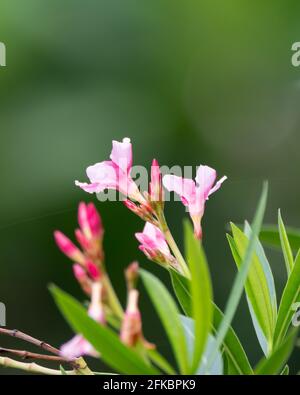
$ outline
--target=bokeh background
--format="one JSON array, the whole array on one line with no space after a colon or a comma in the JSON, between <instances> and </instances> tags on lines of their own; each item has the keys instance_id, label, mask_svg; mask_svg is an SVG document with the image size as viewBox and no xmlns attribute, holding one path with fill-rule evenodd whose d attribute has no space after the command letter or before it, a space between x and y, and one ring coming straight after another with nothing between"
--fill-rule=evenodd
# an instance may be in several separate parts
<instances>
[{"instance_id":1,"label":"bokeh background","mask_svg":"<svg viewBox=\"0 0 300 395\"><path fill-rule=\"evenodd\" d=\"M281 207L286 224L300 227L299 186L298 182L300 130L300 69L291 65L291 44L300 40L299 1L195 0L114 0L110 1L96 0L28 0L24 3L16 0L2 0L0 7L0 40L7 46L7 67L0 69L0 166L1 188L0 221L0 300L7 305L7 324L58 345L70 337L71 332L57 310L47 289L48 284L54 282L83 301L83 295L72 277L71 264L57 249L53 241L52 231L59 228L71 236L76 225L76 211L79 200L94 201L100 210L106 228L105 245L108 268L119 295L124 301L125 289L122 273L125 266L134 259L138 259L142 266L158 274L168 285L168 277L138 251L134 233L142 229L143 223L119 203L98 203L95 196L88 195L74 186L74 179L85 180L85 169L88 165L107 158L111 148L111 140L129 136L133 141L135 163L149 166L154 156L163 166L208 164L229 177L223 188L208 203L204 221L205 245L213 278L215 301L223 308L236 272L225 237L226 224L231 220L239 223L246 218L251 220L264 178L269 180L270 192L265 222L276 222L277 208ZM234 326L253 362L258 361L261 356L244 298L234 321ZM142 304L147 338L156 342L162 352L168 355L168 346L146 294L142 293ZM167 215L176 239L181 244L181 222L186 213L179 202L167 204ZM283 258L278 252L268 251L279 295L285 280ZM300 353L297 349L293 354L292 371L297 372L300 367ZM1 346L13 345L9 339L1 338ZM12 372L0 368L0 374Z\"/></svg>"}]
</instances>

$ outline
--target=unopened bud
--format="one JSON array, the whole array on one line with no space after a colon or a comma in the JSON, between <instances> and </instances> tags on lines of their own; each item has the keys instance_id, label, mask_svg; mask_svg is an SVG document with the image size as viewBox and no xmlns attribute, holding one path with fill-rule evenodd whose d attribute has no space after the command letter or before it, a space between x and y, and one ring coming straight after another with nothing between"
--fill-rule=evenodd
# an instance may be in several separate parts
<instances>
[{"instance_id":1,"label":"unopened bud","mask_svg":"<svg viewBox=\"0 0 300 395\"><path fill-rule=\"evenodd\" d=\"M66 237L63 233L59 231L55 231L54 233L54 237L57 245L62 252L72 260L83 265L84 265L85 258L84 257L80 250L74 245L70 239Z\"/></svg>"},{"instance_id":2,"label":"unopened bud","mask_svg":"<svg viewBox=\"0 0 300 395\"><path fill-rule=\"evenodd\" d=\"M125 273L127 284L128 289L132 289L136 287L136 283L138 278L139 272L138 274L139 269L139 265L137 261L134 261L126 268Z\"/></svg>"},{"instance_id":3,"label":"unopened bud","mask_svg":"<svg viewBox=\"0 0 300 395\"><path fill-rule=\"evenodd\" d=\"M91 261L87 261L86 263L86 267L89 274L91 278L95 281L99 280L101 276L101 273L99 268L96 264Z\"/></svg>"},{"instance_id":4,"label":"unopened bud","mask_svg":"<svg viewBox=\"0 0 300 395\"><path fill-rule=\"evenodd\" d=\"M85 293L89 295L91 291L91 282L87 275L86 271L82 266L78 264L74 264L73 267L73 272L76 279Z\"/></svg>"},{"instance_id":5,"label":"unopened bud","mask_svg":"<svg viewBox=\"0 0 300 395\"><path fill-rule=\"evenodd\" d=\"M140 312L138 308L138 300L139 294L137 290L131 289L128 296L128 301L126 310L122 324L120 336L122 342L128 346L131 347L135 346L138 340L142 338L142 324Z\"/></svg>"}]
</instances>

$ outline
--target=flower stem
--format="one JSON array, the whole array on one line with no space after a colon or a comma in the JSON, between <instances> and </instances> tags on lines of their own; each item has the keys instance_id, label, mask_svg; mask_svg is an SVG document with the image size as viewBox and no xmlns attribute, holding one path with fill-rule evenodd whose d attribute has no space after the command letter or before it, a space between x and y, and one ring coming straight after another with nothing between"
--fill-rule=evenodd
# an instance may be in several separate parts
<instances>
[{"instance_id":1,"label":"flower stem","mask_svg":"<svg viewBox=\"0 0 300 395\"><path fill-rule=\"evenodd\" d=\"M172 235L167 223L163 212L161 211L158 216L159 225L162 232L163 232L166 239L183 273L185 277L190 278L190 272L186 262L181 253Z\"/></svg>"},{"instance_id":2,"label":"flower stem","mask_svg":"<svg viewBox=\"0 0 300 395\"><path fill-rule=\"evenodd\" d=\"M123 309L115 292L109 278L107 274L106 273L103 277L103 283L105 290L106 290L109 303L111 309L119 319L122 319L124 314Z\"/></svg>"}]
</instances>

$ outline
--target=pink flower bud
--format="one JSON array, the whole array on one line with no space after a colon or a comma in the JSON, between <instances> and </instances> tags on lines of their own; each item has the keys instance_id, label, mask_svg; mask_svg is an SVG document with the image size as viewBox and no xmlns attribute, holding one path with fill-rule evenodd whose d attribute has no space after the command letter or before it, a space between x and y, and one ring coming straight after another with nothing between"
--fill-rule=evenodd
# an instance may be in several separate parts
<instances>
[{"instance_id":1,"label":"pink flower bud","mask_svg":"<svg viewBox=\"0 0 300 395\"><path fill-rule=\"evenodd\" d=\"M161 264L174 265L174 258L171 253L163 233L161 231L158 227L148 222L147 222L142 233L136 233L135 235L137 239L140 243L139 249L150 259Z\"/></svg>"},{"instance_id":2,"label":"pink flower bud","mask_svg":"<svg viewBox=\"0 0 300 395\"><path fill-rule=\"evenodd\" d=\"M151 169L151 173L150 192L150 197L151 201L155 202L159 202L163 200L162 197L162 177L160 172L160 168L157 160L153 158Z\"/></svg>"},{"instance_id":3,"label":"pink flower bud","mask_svg":"<svg viewBox=\"0 0 300 395\"><path fill-rule=\"evenodd\" d=\"M90 295L91 291L91 281L88 276L85 269L80 265L78 264L74 264L73 267L73 273L76 279L80 285L83 291L88 295Z\"/></svg>"},{"instance_id":4,"label":"pink flower bud","mask_svg":"<svg viewBox=\"0 0 300 395\"><path fill-rule=\"evenodd\" d=\"M89 241L80 229L76 229L75 231L75 235L78 242L84 250L89 250L90 246L90 242Z\"/></svg>"},{"instance_id":5,"label":"pink flower bud","mask_svg":"<svg viewBox=\"0 0 300 395\"><path fill-rule=\"evenodd\" d=\"M86 264L87 270L92 279L95 280L95 281L100 279L101 275L101 273L99 267L91 261L87 261Z\"/></svg>"},{"instance_id":6,"label":"pink flower bud","mask_svg":"<svg viewBox=\"0 0 300 395\"><path fill-rule=\"evenodd\" d=\"M137 261L134 261L126 268L125 272L125 276L127 283L128 290L129 289L135 288L136 283L138 278L139 273L139 265Z\"/></svg>"},{"instance_id":7,"label":"pink flower bud","mask_svg":"<svg viewBox=\"0 0 300 395\"><path fill-rule=\"evenodd\" d=\"M79 249L74 245L70 239L66 237L63 233L59 231L55 231L54 233L54 237L57 245L62 252L72 260L83 265L85 261L85 259L83 255Z\"/></svg>"},{"instance_id":8,"label":"pink flower bud","mask_svg":"<svg viewBox=\"0 0 300 395\"><path fill-rule=\"evenodd\" d=\"M79 281L80 281L86 278L86 272L82 266L78 264L74 264L73 267L73 271L75 278Z\"/></svg>"},{"instance_id":9,"label":"pink flower bud","mask_svg":"<svg viewBox=\"0 0 300 395\"><path fill-rule=\"evenodd\" d=\"M121 328L120 337L122 342L130 347L134 347L138 340L142 338L142 325L141 316L140 312L138 308L138 302L139 294L137 290L131 289L129 292L127 306Z\"/></svg>"},{"instance_id":10,"label":"pink flower bud","mask_svg":"<svg viewBox=\"0 0 300 395\"><path fill-rule=\"evenodd\" d=\"M88 217L87 206L84 202L80 202L78 209L78 222L83 233L86 238L86 239L90 240L92 237L92 232L90 226Z\"/></svg>"},{"instance_id":11,"label":"pink flower bud","mask_svg":"<svg viewBox=\"0 0 300 395\"><path fill-rule=\"evenodd\" d=\"M93 237L96 237L102 239L104 231L101 218L94 204L90 202L87 206L87 209L89 224Z\"/></svg>"},{"instance_id":12,"label":"pink flower bud","mask_svg":"<svg viewBox=\"0 0 300 395\"><path fill-rule=\"evenodd\" d=\"M138 206L136 204L129 200L124 200L123 202L126 207L130 210L136 214L138 214Z\"/></svg>"}]
</instances>

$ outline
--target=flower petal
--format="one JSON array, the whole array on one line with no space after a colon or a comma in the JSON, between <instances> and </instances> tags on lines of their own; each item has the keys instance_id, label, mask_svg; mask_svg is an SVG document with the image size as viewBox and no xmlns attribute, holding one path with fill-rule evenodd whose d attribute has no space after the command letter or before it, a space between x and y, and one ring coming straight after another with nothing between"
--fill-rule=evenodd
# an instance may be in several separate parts
<instances>
[{"instance_id":1,"label":"flower petal","mask_svg":"<svg viewBox=\"0 0 300 395\"><path fill-rule=\"evenodd\" d=\"M85 340L82 335L75 335L73 338L61 346L60 353L60 355L64 357L69 359L73 359L79 357L83 355L88 355L96 357L99 354L93 349L92 345Z\"/></svg>"},{"instance_id":2,"label":"flower petal","mask_svg":"<svg viewBox=\"0 0 300 395\"><path fill-rule=\"evenodd\" d=\"M197 184L197 188L201 194L198 195L202 195L204 200L208 199L209 193L216 179L216 170L208 166L206 166L200 165L197 171L196 180Z\"/></svg>"},{"instance_id":3,"label":"flower petal","mask_svg":"<svg viewBox=\"0 0 300 395\"><path fill-rule=\"evenodd\" d=\"M182 199L183 204L187 205L193 201L195 197L195 182L192 180L173 175L165 175L163 178L163 184L166 189L171 192L172 191L176 192Z\"/></svg>"},{"instance_id":4,"label":"flower petal","mask_svg":"<svg viewBox=\"0 0 300 395\"><path fill-rule=\"evenodd\" d=\"M127 174L130 170L132 166L132 146L129 138L125 138L120 142L113 140L112 145L112 149L111 153L110 158L114 164Z\"/></svg>"},{"instance_id":5,"label":"flower petal","mask_svg":"<svg viewBox=\"0 0 300 395\"><path fill-rule=\"evenodd\" d=\"M223 182L227 179L227 176L223 176L220 180L217 181L215 185L209 192L208 196L209 196L213 193L217 191L221 186Z\"/></svg>"}]
</instances>

